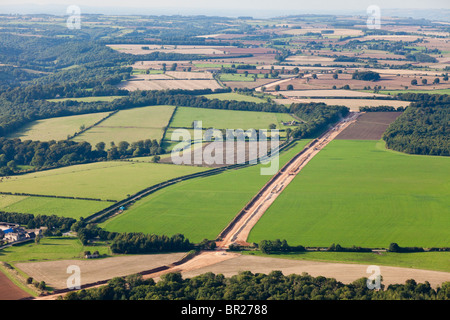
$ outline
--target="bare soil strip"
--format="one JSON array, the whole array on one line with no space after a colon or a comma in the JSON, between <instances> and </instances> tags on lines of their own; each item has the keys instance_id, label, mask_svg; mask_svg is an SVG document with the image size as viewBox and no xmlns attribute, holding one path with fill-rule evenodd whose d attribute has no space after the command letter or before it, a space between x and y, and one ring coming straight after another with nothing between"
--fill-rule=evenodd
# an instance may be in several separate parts
<instances>
[{"instance_id":1,"label":"bare soil strip","mask_svg":"<svg viewBox=\"0 0 450 320\"><path fill-rule=\"evenodd\" d=\"M21 289L17 286L1 271L0 272L0 300L17 300L27 298L31 297L29 296L31 295Z\"/></svg>"}]
</instances>

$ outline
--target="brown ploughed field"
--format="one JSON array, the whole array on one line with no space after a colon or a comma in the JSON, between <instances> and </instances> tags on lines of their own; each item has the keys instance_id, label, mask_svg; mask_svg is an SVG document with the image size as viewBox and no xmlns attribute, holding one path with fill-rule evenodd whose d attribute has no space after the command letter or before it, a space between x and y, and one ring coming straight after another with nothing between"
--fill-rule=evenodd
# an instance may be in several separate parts
<instances>
[{"instance_id":1,"label":"brown ploughed field","mask_svg":"<svg viewBox=\"0 0 450 320\"><path fill-rule=\"evenodd\" d=\"M377 140L381 139L383 134L391 123L399 116L400 116L402 112L369 112L363 114L359 116L356 122L352 124L348 127L336 137L336 139L345 140Z\"/></svg>"}]
</instances>

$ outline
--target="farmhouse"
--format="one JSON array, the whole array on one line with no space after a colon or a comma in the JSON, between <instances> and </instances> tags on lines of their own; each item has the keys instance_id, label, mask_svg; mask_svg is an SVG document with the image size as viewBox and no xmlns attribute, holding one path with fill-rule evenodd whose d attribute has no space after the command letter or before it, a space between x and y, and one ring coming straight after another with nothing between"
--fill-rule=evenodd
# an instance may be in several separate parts
<instances>
[{"instance_id":1,"label":"farmhouse","mask_svg":"<svg viewBox=\"0 0 450 320\"><path fill-rule=\"evenodd\" d=\"M2 239L8 243L13 243L19 241L30 240L35 238L36 237L36 233L40 235L41 234L41 230L40 229L34 230L27 230L19 226L19 225L7 223L0 223L0 239Z\"/></svg>"}]
</instances>

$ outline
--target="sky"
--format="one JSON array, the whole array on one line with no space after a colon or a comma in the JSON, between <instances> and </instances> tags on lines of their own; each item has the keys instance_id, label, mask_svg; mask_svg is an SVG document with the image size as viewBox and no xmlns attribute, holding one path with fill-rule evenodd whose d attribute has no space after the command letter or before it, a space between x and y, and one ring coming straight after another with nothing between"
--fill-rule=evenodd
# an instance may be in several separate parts
<instances>
[{"instance_id":1,"label":"sky","mask_svg":"<svg viewBox=\"0 0 450 320\"><path fill-rule=\"evenodd\" d=\"M365 13L367 8L371 5L377 5L382 9L450 9L450 0L444 0L364 0L286 0L165 0L49 0L0 0L0 13L42 13L65 14L65 9L70 5L77 5L86 13L100 13L109 14L113 13L130 14L180 14L184 15L197 14L218 15L223 16L248 15L258 17L272 17L282 15L309 13L327 13L331 14L354 13Z\"/></svg>"}]
</instances>

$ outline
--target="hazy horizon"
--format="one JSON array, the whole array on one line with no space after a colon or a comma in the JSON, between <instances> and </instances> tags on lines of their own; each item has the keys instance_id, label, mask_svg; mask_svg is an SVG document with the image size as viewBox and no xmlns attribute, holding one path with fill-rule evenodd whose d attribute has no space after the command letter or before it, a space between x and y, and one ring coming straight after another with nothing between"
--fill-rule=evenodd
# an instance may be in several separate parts
<instances>
[{"instance_id":1,"label":"hazy horizon","mask_svg":"<svg viewBox=\"0 0 450 320\"><path fill-rule=\"evenodd\" d=\"M103 1L99 0L60 0L56 5L55 0L3 0L0 4L0 14L35 14L39 13L46 14L65 15L68 5L78 5L85 14L160 15L208 15L236 17L243 15L259 18L268 18L286 15L311 14L366 14L366 8L371 5L378 5L382 11L395 15L415 18L419 17L428 18L435 16L440 19L448 17L446 10L450 10L450 2L446 0L431 0L427 2L413 0L409 1L406 8L403 1L397 0L382 0L375 3L371 0L320 1L304 1L280 0L276 2L265 0L254 1L230 0L226 2L218 1L191 0L186 7L186 1L180 0L167 0L163 2L135 0L129 0L125 2L120 0Z\"/></svg>"}]
</instances>

